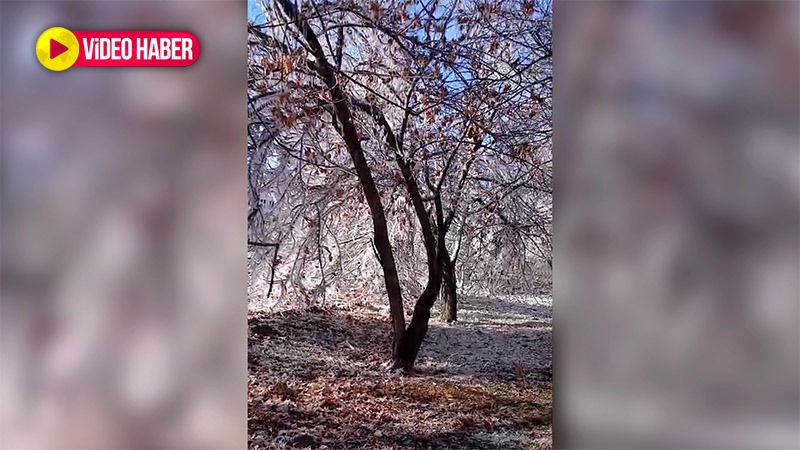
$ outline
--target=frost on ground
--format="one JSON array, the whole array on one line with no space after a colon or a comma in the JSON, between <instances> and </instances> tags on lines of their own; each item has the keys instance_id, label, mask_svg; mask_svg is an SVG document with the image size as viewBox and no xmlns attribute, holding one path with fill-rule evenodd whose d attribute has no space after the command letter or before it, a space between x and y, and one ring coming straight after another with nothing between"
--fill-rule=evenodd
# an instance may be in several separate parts
<instances>
[{"instance_id":1,"label":"frost on ground","mask_svg":"<svg viewBox=\"0 0 800 450\"><path fill-rule=\"evenodd\" d=\"M419 367L430 367L435 370L443 370L450 374L474 376L485 375L511 379L521 370L532 375L538 381L548 381L551 374L552 344L552 300L548 298L529 297L498 299L489 299L485 297L473 297L462 303L458 321L451 324L432 322L425 344L421 350L418 362Z\"/></svg>"},{"instance_id":2,"label":"frost on ground","mask_svg":"<svg viewBox=\"0 0 800 450\"><path fill-rule=\"evenodd\" d=\"M540 298L476 298L463 299L459 311L459 321L448 325L433 319L419 358L416 373L409 376L387 372L382 365L390 359L390 327L387 313L373 310L317 309L292 310L275 313L251 312L249 344L249 443L251 449L527 449L551 447L551 300Z\"/></svg>"}]
</instances>

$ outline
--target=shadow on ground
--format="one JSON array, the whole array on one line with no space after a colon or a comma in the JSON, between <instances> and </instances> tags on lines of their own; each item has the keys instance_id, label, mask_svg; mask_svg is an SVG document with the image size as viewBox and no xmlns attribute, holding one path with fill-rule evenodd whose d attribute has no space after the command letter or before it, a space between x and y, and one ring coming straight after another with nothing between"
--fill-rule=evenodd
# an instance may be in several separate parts
<instances>
[{"instance_id":1,"label":"shadow on ground","mask_svg":"<svg viewBox=\"0 0 800 450\"><path fill-rule=\"evenodd\" d=\"M420 353L419 364L424 367L430 367L434 370L441 370L454 375L497 377L505 379L516 379L519 372L531 374L536 381L549 382L551 377L552 345L552 303L547 299L528 298L515 301L471 297L460 302L459 321L449 324L436 321L432 322L425 344Z\"/></svg>"}]
</instances>

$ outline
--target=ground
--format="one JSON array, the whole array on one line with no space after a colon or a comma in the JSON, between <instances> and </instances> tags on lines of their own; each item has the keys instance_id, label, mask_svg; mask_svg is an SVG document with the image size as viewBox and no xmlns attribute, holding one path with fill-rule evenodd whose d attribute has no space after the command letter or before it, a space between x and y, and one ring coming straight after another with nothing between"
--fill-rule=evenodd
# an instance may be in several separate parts
<instances>
[{"instance_id":1,"label":"ground","mask_svg":"<svg viewBox=\"0 0 800 450\"><path fill-rule=\"evenodd\" d=\"M473 297L461 300L458 323L444 324L432 319L428 336L421 350L415 373L407 374L386 371L384 364L390 359L390 327L387 312L358 308L301 309L274 313L250 312L248 428L250 449L468 449L503 450L551 448L551 357L552 351L551 300L539 298L492 299Z\"/></svg>"}]
</instances>

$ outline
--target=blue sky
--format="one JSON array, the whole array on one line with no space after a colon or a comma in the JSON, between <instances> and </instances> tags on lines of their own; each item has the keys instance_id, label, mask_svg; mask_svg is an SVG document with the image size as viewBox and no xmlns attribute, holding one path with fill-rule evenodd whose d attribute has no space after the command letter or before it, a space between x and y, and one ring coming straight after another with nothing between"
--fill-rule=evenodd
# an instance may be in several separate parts
<instances>
[{"instance_id":1,"label":"blue sky","mask_svg":"<svg viewBox=\"0 0 800 450\"><path fill-rule=\"evenodd\" d=\"M257 23L262 23L264 20L263 15L261 12L259 4L259 0L248 0L248 20Z\"/></svg>"}]
</instances>

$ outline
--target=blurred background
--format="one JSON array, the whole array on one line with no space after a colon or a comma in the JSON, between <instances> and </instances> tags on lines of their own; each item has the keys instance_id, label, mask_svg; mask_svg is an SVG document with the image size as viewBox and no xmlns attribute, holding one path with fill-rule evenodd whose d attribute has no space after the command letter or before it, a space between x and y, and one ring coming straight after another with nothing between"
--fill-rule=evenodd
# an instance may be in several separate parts
<instances>
[{"instance_id":1,"label":"blurred background","mask_svg":"<svg viewBox=\"0 0 800 450\"><path fill-rule=\"evenodd\" d=\"M246 444L246 72L246 2L208 0L200 2L176 1L49 1L0 3L0 125L0 206L2 300L0 322L0 432L2 448L244 448ZM60 73L49 72L38 63L34 49L38 34L53 25L74 29L159 29L192 31L203 45L199 62L188 68L72 68Z\"/></svg>"},{"instance_id":2,"label":"blurred background","mask_svg":"<svg viewBox=\"0 0 800 450\"><path fill-rule=\"evenodd\" d=\"M554 447L565 448L800 448L800 314L798 288L800 269L800 13L797 2L616 2L562 1L554 4L555 80L555 203L554 310L555 318Z\"/></svg>"},{"instance_id":3,"label":"blurred background","mask_svg":"<svg viewBox=\"0 0 800 450\"><path fill-rule=\"evenodd\" d=\"M2 448L242 448L246 446L245 366L246 334L246 7L245 2L208 0L203 2L91 1L1 2L0 11L0 432ZM558 2L554 6L555 58L555 277L555 448L660 447L703 448L797 448L800 444L800 280L800 5L793 2ZM52 25L78 29L186 29L198 36L203 47L199 62L187 69L73 69L53 74L40 66L33 51L37 36Z\"/></svg>"}]
</instances>

